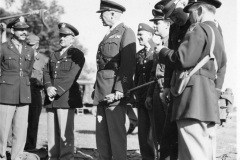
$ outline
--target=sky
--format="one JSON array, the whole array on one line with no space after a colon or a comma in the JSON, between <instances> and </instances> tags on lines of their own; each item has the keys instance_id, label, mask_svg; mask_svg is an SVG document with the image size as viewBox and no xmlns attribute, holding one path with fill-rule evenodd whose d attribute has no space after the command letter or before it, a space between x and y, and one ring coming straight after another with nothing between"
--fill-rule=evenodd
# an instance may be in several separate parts
<instances>
[{"instance_id":1,"label":"sky","mask_svg":"<svg viewBox=\"0 0 240 160\"><path fill-rule=\"evenodd\" d=\"M64 7L65 11L65 14L61 16L61 21L72 24L74 26L78 29L80 33L78 37L79 42L83 44L83 46L87 48L88 52L86 54L86 63L90 64L89 66L96 68L96 56L98 45L106 33L109 28L103 26L101 21L99 18L100 14L95 12L100 8L100 0L57 0L58 4ZM228 61L227 65L227 69L225 81L223 87L223 91L227 88L232 88L234 93L235 97L239 97L239 87L238 83L240 80L239 74L237 68L240 69L239 54L239 48L237 42L238 35L237 28L237 22L239 22L239 17L237 20L237 0L221 0L222 4L221 8L217 10L216 18L219 22L223 31L223 34ZM159 0L114 0L120 3L126 7L126 11L123 15L123 21L137 33L137 28L139 23L146 23L152 26L152 23L148 21L152 18L152 9ZM20 0L16 0L15 9L21 2ZM235 102L240 103L240 99L235 98ZM4 0L0 0L0 4L2 5ZM50 0L44 0L49 4ZM138 45L137 50L142 49ZM12 8L14 11L14 6Z\"/></svg>"}]
</instances>

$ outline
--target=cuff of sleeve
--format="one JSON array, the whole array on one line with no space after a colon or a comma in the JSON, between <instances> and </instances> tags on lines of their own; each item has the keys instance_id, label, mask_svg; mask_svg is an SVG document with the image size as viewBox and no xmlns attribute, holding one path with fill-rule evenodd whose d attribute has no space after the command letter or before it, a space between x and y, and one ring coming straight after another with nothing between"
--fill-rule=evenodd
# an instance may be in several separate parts
<instances>
[{"instance_id":1,"label":"cuff of sleeve","mask_svg":"<svg viewBox=\"0 0 240 160\"><path fill-rule=\"evenodd\" d=\"M217 96L218 100L220 98L221 94L221 89L216 88Z\"/></svg>"},{"instance_id":2,"label":"cuff of sleeve","mask_svg":"<svg viewBox=\"0 0 240 160\"><path fill-rule=\"evenodd\" d=\"M65 89L64 89L60 86L58 86L57 89L57 93L60 97L64 92L65 94Z\"/></svg>"},{"instance_id":3,"label":"cuff of sleeve","mask_svg":"<svg viewBox=\"0 0 240 160\"><path fill-rule=\"evenodd\" d=\"M52 86L51 82L46 82L44 85L45 89L47 89L47 88Z\"/></svg>"},{"instance_id":4,"label":"cuff of sleeve","mask_svg":"<svg viewBox=\"0 0 240 160\"><path fill-rule=\"evenodd\" d=\"M121 84L117 83L116 82L114 89L115 91L124 92L123 90L123 86Z\"/></svg>"}]
</instances>

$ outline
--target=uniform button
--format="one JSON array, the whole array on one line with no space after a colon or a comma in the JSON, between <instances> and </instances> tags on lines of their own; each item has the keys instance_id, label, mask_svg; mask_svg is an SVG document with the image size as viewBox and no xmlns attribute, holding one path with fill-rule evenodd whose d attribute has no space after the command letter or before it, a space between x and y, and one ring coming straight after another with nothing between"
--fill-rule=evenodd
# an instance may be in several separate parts
<instances>
[{"instance_id":1,"label":"uniform button","mask_svg":"<svg viewBox=\"0 0 240 160\"><path fill-rule=\"evenodd\" d=\"M146 68L144 67L143 67L144 69Z\"/></svg>"},{"instance_id":2,"label":"uniform button","mask_svg":"<svg viewBox=\"0 0 240 160\"><path fill-rule=\"evenodd\" d=\"M144 63L146 63L146 60L144 60Z\"/></svg>"},{"instance_id":3,"label":"uniform button","mask_svg":"<svg viewBox=\"0 0 240 160\"><path fill-rule=\"evenodd\" d=\"M21 66L21 63L20 64Z\"/></svg>"},{"instance_id":4,"label":"uniform button","mask_svg":"<svg viewBox=\"0 0 240 160\"><path fill-rule=\"evenodd\" d=\"M58 68L58 66L55 67Z\"/></svg>"},{"instance_id":5,"label":"uniform button","mask_svg":"<svg viewBox=\"0 0 240 160\"><path fill-rule=\"evenodd\" d=\"M145 73L142 74L145 75Z\"/></svg>"},{"instance_id":6,"label":"uniform button","mask_svg":"<svg viewBox=\"0 0 240 160\"><path fill-rule=\"evenodd\" d=\"M178 41L179 42L181 42L180 38Z\"/></svg>"},{"instance_id":7,"label":"uniform button","mask_svg":"<svg viewBox=\"0 0 240 160\"><path fill-rule=\"evenodd\" d=\"M20 71L22 71L22 68L20 68Z\"/></svg>"},{"instance_id":8,"label":"uniform button","mask_svg":"<svg viewBox=\"0 0 240 160\"><path fill-rule=\"evenodd\" d=\"M5 83L5 81L2 82Z\"/></svg>"},{"instance_id":9,"label":"uniform button","mask_svg":"<svg viewBox=\"0 0 240 160\"><path fill-rule=\"evenodd\" d=\"M56 71L53 73L58 73Z\"/></svg>"},{"instance_id":10,"label":"uniform button","mask_svg":"<svg viewBox=\"0 0 240 160\"><path fill-rule=\"evenodd\" d=\"M57 63L60 63L60 61L57 61Z\"/></svg>"}]
</instances>

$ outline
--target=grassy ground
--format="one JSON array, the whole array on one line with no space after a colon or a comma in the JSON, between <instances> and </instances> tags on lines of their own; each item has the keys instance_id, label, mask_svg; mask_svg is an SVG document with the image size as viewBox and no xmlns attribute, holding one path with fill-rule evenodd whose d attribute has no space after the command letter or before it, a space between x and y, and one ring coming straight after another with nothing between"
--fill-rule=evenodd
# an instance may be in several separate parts
<instances>
[{"instance_id":1,"label":"grassy ground","mask_svg":"<svg viewBox=\"0 0 240 160\"><path fill-rule=\"evenodd\" d=\"M236 146L237 148L236 141L236 117L234 114L232 118L226 123L225 123L224 127L218 127L217 132L217 160L236 160L237 155ZM86 114L81 116L77 115L75 117L75 144L77 151L81 148L92 148L96 149L95 132L95 117L89 114ZM40 119L37 147L39 148L43 147L47 145L47 117L45 112L42 112ZM138 138L137 133L137 129L136 129L133 134L127 136L128 143L127 146L128 150L139 150ZM136 152L139 153L139 151Z\"/></svg>"}]
</instances>

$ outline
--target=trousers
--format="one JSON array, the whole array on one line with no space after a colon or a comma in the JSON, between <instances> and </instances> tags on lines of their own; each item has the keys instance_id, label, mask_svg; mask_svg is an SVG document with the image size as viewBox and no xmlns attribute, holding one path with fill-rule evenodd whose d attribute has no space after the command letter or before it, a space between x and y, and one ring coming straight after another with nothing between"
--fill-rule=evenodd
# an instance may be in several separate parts
<instances>
[{"instance_id":1,"label":"trousers","mask_svg":"<svg viewBox=\"0 0 240 160\"><path fill-rule=\"evenodd\" d=\"M12 128L12 140L11 159L14 160L19 160L24 148L26 140L27 129L28 123L27 118L28 120L28 114L29 106L27 105L12 105L0 104L0 160L6 160L6 154L5 156L6 150L8 137L11 126Z\"/></svg>"},{"instance_id":2,"label":"trousers","mask_svg":"<svg viewBox=\"0 0 240 160\"><path fill-rule=\"evenodd\" d=\"M48 139L48 160L74 160L74 119L75 109L59 109L47 108L47 121L48 127L47 125L48 133L47 131Z\"/></svg>"},{"instance_id":3,"label":"trousers","mask_svg":"<svg viewBox=\"0 0 240 160\"><path fill-rule=\"evenodd\" d=\"M125 126L127 107L126 105L109 106L105 105L99 105L97 106L96 127L96 140L97 150L99 154L99 159L102 160L126 160L127 158L127 145L126 130Z\"/></svg>"}]
</instances>

